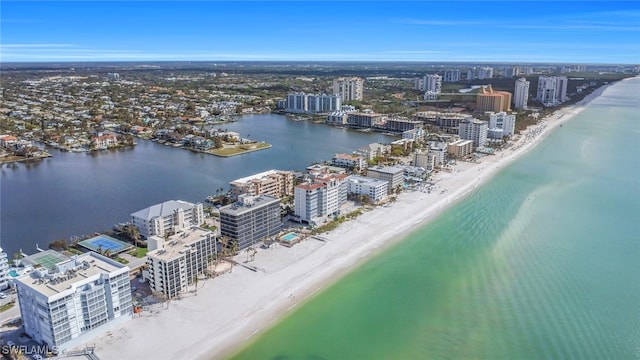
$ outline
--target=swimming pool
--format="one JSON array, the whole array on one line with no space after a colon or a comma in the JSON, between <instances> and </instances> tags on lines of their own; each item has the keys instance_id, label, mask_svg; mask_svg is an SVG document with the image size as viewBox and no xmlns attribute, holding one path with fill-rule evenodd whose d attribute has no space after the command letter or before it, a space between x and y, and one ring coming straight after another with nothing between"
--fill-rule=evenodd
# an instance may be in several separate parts
<instances>
[{"instance_id":1,"label":"swimming pool","mask_svg":"<svg viewBox=\"0 0 640 360\"><path fill-rule=\"evenodd\" d=\"M19 276L18 272L17 272L14 270L10 270L9 273L10 276L14 278Z\"/></svg>"},{"instance_id":2,"label":"swimming pool","mask_svg":"<svg viewBox=\"0 0 640 360\"><path fill-rule=\"evenodd\" d=\"M281 239L284 241L290 242L295 240L299 237L298 236L296 233L290 232L292 233L288 233L282 236Z\"/></svg>"}]
</instances>

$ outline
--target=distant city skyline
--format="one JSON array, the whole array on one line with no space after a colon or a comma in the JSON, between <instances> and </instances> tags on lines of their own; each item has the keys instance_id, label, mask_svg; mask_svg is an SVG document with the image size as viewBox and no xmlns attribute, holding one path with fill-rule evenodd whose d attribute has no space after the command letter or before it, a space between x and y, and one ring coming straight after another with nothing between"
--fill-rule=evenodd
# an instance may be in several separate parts
<instances>
[{"instance_id":1,"label":"distant city skyline","mask_svg":"<svg viewBox=\"0 0 640 360\"><path fill-rule=\"evenodd\" d=\"M640 64L640 6L634 1L612 2L591 1L581 2L487 2L481 1L425 2L339 2L266 1L132 2L125 1L105 2L32 2L2 1L0 15L0 62L93 61L399 61L460 62L510 62Z\"/></svg>"}]
</instances>

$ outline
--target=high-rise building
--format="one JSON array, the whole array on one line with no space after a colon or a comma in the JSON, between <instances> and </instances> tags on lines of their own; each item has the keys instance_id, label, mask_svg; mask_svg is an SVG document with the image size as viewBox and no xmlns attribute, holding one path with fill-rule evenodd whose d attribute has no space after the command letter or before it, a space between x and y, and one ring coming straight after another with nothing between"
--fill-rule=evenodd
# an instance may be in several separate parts
<instances>
[{"instance_id":1,"label":"high-rise building","mask_svg":"<svg viewBox=\"0 0 640 360\"><path fill-rule=\"evenodd\" d=\"M319 94L291 93L293 94L287 94L284 111L294 113L327 113L340 110L342 105L342 101L341 97L337 95Z\"/></svg>"},{"instance_id":2,"label":"high-rise building","mask_svg":"<svg viewBox=\"0 0 640 360\"><path fill-rule=\"evenodd\" d=\"M511 93L503 91L494 91L490 85L487 87L483 87L481 91L478 93L476 103L476 111L491 111L495 112L508 111L510 110L511 98Z\"/></svg>"},{"instance_id":3,"label":"high-rise building","mask_svg":"<svg viewBox=\"0 0 640 360\"><path fill-rule=\"evenodd\" d=\"M450 70L445 70L443 78L443 82L448 83L459 82L461 77L461 74L459 69L452 69Z\"/></svg>"},{"instance_id":4,"label":"high-rise building","mask_svg":"<svg viewBox=\"0 0 640 360\"><path fill-rule=\"evenodd\" d=\"M8 276L9 278L9 267L7 258L7 254L5 253L1 247L0 248L0 290L3 290L9 287Z\"/></svg>"},{"instance_id":5,"label":"high-rise building","mask_svg":"<svg viewBox=\"0 0 640 360\"><path fill-rule=\"evenodd\" d=\"M527 105L529 94L529 88L530 82L523 78L519 78L515 83L514 95L513 100L515 109L527 109Z\"/></svg>"},{"instance_id":6,"label":"high-rise building","mask_svg":"<svg viewBox=\"0 0 640 360\"><path fill-rule=\"evenodd\" d=\"M167 234L173 234L183 229L187 229L194 225L197 226L204 222L203 204L199 203L195 204L180 200L170 200L144 209L131 214L132 220L132 224L138 228L140 235L144 238L154 235L163 237Z\"/></svg>"},{"instance_id":7,"label":"high-rise building","mask_svg":"<svg viewBox=\"0 0 640 360\"><path fill-rule=\"evenodd\" d=\"M486 121L482 121L477 119L469 119L459 122L459 135L461 139L466 140L472 140L474 147L482 147L486 144L487 140L488 132L488 125Z\"/></svg>"},{"instance_id":8,"label":"high-rise building","mask_svg":"<svg viewBox=\"0 0 640 360\"><path fill-rule=\"evenodd\" d=\"M437 99L438 94L441 94L442 78L440 75L434 74L427 74L424 78L424 86L423 90L425 91L424 98L426 100L430 100Z\"/></svg>"},{"instance_id":9,"label":"high-rise building","mask_svg":"<svg viewBox=\"0 0 640 360\"><path fill-rule=\"evenodd\" d=\"M333 94L339 96L342 101L359 100L363 99L364 80L358 77L342 78L338 78L333 80Z\"/></svg>"},{"instance_id":10,"label":"high-rise building","mask_svg":"<svg viewBox=\"0 0 640 360\"><path fill-rule=\"evenodd\" d=\"M174 298L187 291L189 285L193 284L197 276L205 273L208 265L216 253L216 238L214 232L194 226L166 239L156 236L152 236L148 239L149 251L147 255L147 268L144 272L144 277L149 280L149 284L152 291L163 294L169 299Z\"/></svg>"},{"instance_id":11,"label":"high-rise building","mask_svg":"<svg viewBox=\"0 0 640 360\"><path fill-rule=\"evenodd\" d=\"M277 234L281 230L280 207L280 199L267 195L252 196L248 195L240 195L237 202L220 208L220 215L221 235L226 236L237 242L239 250L241 250L256 244L270 236Z\"/></svg>"},{"instance_id":12,"label":"high-rise building","mask_svg":"<svg viewBox=\"0 0 640 360\"><path fill-rule=\"evenodd\" d=\"M493 78L493 68L489 67L482 67L478 69L478 74L477 78L480 79L489 79Z\"/></svg>"},{"instance_id":13,"label":"high-rise building","mask_svg":"<svg viewBox=\"0 0 640 360\"><path fill-rule=\"evenodd\" d=\"M295 208L295 214L300 220L311 224L318 223L323 219L329 216L339 215L341 206L347 201L347 193L348 185L346 182L347 174L331 174L321 173L314 176L311 182L304 183L295 187L295 196L294 200Z\"/></svg>"},{"instance_id":14,"label":"high-rise building","mask_svg":"<svg viewBox=\"0 0 640 360\"><path fill-rule=\"evenodd\" d=\"M567 100L567 88L568 80L566 76L539 76L536 99L541 102L545 106L555 106Z\"/></svg>"},{"instance_id":15,"label":"high-rise building","mask_svg":"<svg viewBox=\"0 0 640 360\"><path fill-rule=\"evenodd\" d=\"M76 255L70 258L50 250L26 257L22 261L33 269L14 279L25 333L38 343L64 350L86 341L97 335L101 326L110 323L119 323L131 319L132 311L131 289L129 279L129 268L109 258L93 252Z\"/></svg>"},{"instance_id":16,"label":"high-rise building","mask_svg":"<svg viewBox=\"0 0 640 360\"><path fill-rule=\"evenodd\" d=\"M515 126L516 116L513 114L508 114L505 112L498 113L494 113L490 114L489 129L498 129L502 130L500 137L513 135L515 131Z\"/></svg>"}]
</instances>

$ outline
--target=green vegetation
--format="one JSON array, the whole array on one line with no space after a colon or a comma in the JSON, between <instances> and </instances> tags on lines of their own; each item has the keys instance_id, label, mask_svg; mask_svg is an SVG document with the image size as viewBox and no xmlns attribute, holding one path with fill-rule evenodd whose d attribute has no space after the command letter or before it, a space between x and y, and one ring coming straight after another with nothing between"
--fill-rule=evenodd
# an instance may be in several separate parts
<instances>
[{"instance_id":1,"label":"green vegetation","mask_svg":"<svg viewBox=\"0 0 640 360\"><path fill-rule=\"evenodd\" d=\"M125 265L129 263L129 261L125 259L120 257L115 257L117 258L113 259L123 264L125 264Z\"/></svg>"},{"instance_id":2,"label":"green vegetation","mask_svg":"<svg viewBox=\"0 0 640 360\"><path fill-rule=\"evenodd\" d=\"M13 301L1 306L0 307L0 313L1 313L10 309L15 305L15 302Z\"/></svg>"},{"instance_id":3,"label":"green vegetation","mask_svg":"<svg viewBox=\"0 0 640 360\"><path fill-rule=\"evenodd\" d=\"M311 230L311 234L314 235L320 234L324 232L328 232L333 230L337 228L341 224L348 220L351 220L356 218L363 213L360 209L352 212L344 216L340 216L329 222L323 225L318 227Z\"/></svg>"},{"instance_id":4,"label":"green vegetation","mask_svg":"<svg viewBox=\"0 0 640 360\"><path fill-rule=\"evenodd\" d=\"M138 258L142 258L145 257L149 249L141 247L136 247L136 249L132 250L130 253L130 255Z\"/></svg>"},{"instance_id":5,"label":"green vegetation","mask_svg":"<svg viewBox=\"0 0 640 360\"><path fill-rule=\"evenodd\" d=\"M271 145L266 143L254 143L250 144L245 144L232 146L209 150L206 152L218 156L226 157L238 155L249 152L265 149L271 147Z\"/></svg>"}]
</instances>

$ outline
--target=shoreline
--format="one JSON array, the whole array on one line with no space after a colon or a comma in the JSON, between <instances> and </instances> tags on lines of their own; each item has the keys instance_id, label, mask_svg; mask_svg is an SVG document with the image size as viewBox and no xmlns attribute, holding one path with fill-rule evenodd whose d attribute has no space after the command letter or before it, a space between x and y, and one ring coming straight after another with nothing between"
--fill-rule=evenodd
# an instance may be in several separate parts
<instances>
[{"instance_id":1,"label":"shoreline","mask_svg":"<svg viewBox=\"0 0 640 360\"><path fill-rule=\"evenodd\" d=\"M274 326L294 309L309 299L317 292L329 286L381 251L399 243L419 226L424 226L490 179L501 169L526 153L547 136L551 131L583 110L587 104L602 94L613 83L598 88L578 103L559 109L522 133L510 148L482 158L478 163L459 163L451 173L441 172L434 179L439 189L428 194L417 191L406 191L399 196L397 201L387 208L378 207L342 225L332 232L321 235L326 241L307 239L291 248L277 247L259 251L252 265L261 271L255 272L236 266L232 272L207 282L195 293L185 294L182 300L154 305L159 311L152 310L95 340L97 355L109 358L181 357L188 353L190 358L208 359L228 357L240 351L267 329ZM246 254L242 253L234 259L244 263ZM140 339L145 339L146 346L139 346Z\"/></svg>"}]
</instances>

